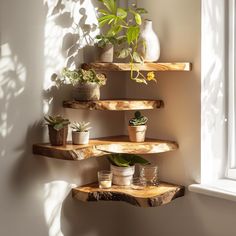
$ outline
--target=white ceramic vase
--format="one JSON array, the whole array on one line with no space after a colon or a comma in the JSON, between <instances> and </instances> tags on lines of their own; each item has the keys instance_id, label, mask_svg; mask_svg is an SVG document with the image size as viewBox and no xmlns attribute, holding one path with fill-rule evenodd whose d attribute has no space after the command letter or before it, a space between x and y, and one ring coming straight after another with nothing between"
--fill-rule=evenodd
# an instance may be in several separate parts
<instances>
[{"instance_id":1,"label":"white ceramic vase","mask_svg":"<svg viewBox=\"0 0 236 236\"><path fill-rule=\"evenodd\" d=\"M140 35L140 45L139 52L143 57L145 62L153 62L157 61L160 57L160 43L157 35L154 31L153 29L153 25L151 20L145 20L142 27ZM141 42L144 41L144 44Z\"/></svg>"},{"instance_id":2,"label":"white ceramic vase","mask_svg":"<svg viewBox=\"0 0 236 236\"><path fill-rule=\"evenodd\" d=\"M84 144L88 144L89 142L89 131L83 132L72 131L72 143L78 145Z\"/></svg>"},{"instance_id":3,"label":"white ceramic vase","mask_svg":"<svg viewBox=\"0 0 236 236\"><path fill-rule=\"evenodd\" d=\"M123 167L119 167L112 165L110 165L111 173L112 171L113 176L112 180L113 184L121 186L127 186L131 184L131 181L133 177L135 170L135 166Z\"/></svg>"}]
</instances>

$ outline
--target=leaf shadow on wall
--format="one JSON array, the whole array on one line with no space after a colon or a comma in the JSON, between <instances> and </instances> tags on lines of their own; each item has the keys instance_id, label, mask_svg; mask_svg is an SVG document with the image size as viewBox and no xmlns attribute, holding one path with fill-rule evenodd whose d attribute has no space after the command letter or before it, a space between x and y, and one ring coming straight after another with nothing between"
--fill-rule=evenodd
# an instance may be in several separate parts
<instances>
[{"instance_id":1,"label":"leaf shadow on wall","mask_svg":"<svg viewBox=\"0 0 236 236\"><path fill-rule=\"evenodd\" d=\"M64 10L65 6L62 0L59 0L57 4L52 11L51 15L56 17L55 20L55 24L59 26L64 29L72 29L73 32L69 32L64 35L62 42L62 52L66 62L66 67L69 67L75 64L77 66L83 62L94 61L94 46L93 48L94 40L91 35L97 30L97 26L93 23L91 24L87 24L88 16L89 12L87 12L86 8L82 7L79 10L80 19L76 22L77 21L70 12ZM72 1L75 2L79 2L81 6L85 1Z\"/></svg>"}]
</instances>

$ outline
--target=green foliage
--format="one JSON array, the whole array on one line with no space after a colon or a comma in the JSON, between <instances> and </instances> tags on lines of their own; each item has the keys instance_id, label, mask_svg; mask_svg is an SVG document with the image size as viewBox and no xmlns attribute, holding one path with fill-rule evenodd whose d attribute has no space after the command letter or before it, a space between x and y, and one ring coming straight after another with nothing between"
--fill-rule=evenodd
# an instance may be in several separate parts
<instances>
[{"instance_id":1,"label":"green foliage","mask_svg":"<svg viewBox=\"0 0 236 236\"><path fill-rule=\"evenodd\" d=\"M115 37L111 36L107 36L100 34L102 35L97 35L95 39L96 39L96 43L98 47L104 48L106 45L110 44L114 45L117 41Z\"/></svg>"},{"instance_id":2,"label":"green foliage","mask_svg":"<svg viewBox=\"0 0 236 236\"><path fill-rule=\"evenodd\" d=\"M81 68L77 70L69 70L68 68L64 68L61 73L61 76L57 76L57 78L53 80L55 81L57 85L66 84L67 82L66 78L70 81L68 82L74 86L75 86L79 84L88 82L92 82L96 83L101 86L106 84L106 78L104 74L98 73L91 69L87 70L85 70Z\"/></svg>"},{"instance_id":3,"label":"green foliage","mask_svg":"<svg viewBox=\"0 0 236 236\"><path fill-rule=\"evenodd\" d=\"M70 123L69 119L64 118L60 115L54 116L50 116L51 115L47 116L44 116L45 124L51 126L56 130L58 131L69 124L70 124Z\"/></svg>"},{"instance_id":4,"label":"green foliage","mask_svg":"<svg viewBox=\"0 0 236 236\"><path fill-rule=\"evenodd\" d=\"M140 111L136 111L135 113L135 117L129 120L129 125L132 126L136 126L145 125L147 123L148 119L148 118L140 114L142 113Z\"/></svg>"},{"instance_id":5,"label":"green foliage","mask_svg":"<svg viewBox=\"0 0 236 236\"><path fill-rule=\"evenodd\" d=\"M155 77L146 76L140 72L138 68L134 63L143 63L143 59L141 55L137 51L138 46L139 42L140 33L140 29L142 22L142 15L147 13L146 9L142 8L138 8L136 4L132 4L131 8L119 8L116 3L116 0L99 0L103 5L104 9L99 9L98 11L100 14L98 20L100 28L106 29L102 39L100 39L100 44L103 48L107 43L111 43L114 45L119 45L119 49L116 54L117 58L123 59L127 58L130 60L131 70L130 75L131 79L139 83L143 83L147 84L150 78L155 81ZM116 40L111 41L110 38L114 38Z\"/></svg>"},{"instance_id":6,"label":"green foliage","mask_svg":"<svg viewBox=\"0 0 236 236\"><path fill-rule=\"evenodd\" d=\"M71 126L72 129L77 132L86 132L90 130L91 129L90 124L90 122L86 122L82 121L83 122L73 122Z\"/></svg>"},{"instance_id":7,"label":"green foliage","mask_svg":"<svg viewBox=\"0 0 236 236\"><path fill-rule=\"evenodd\" d=\"M108 154L108 159L111 164L120 167L127 167L135 165L137 162L137 164L141 164L145 165L146 164L151 164L148 161L140 156L133 154L110 154L109 156Z\"/></svg>"}]
</instances>

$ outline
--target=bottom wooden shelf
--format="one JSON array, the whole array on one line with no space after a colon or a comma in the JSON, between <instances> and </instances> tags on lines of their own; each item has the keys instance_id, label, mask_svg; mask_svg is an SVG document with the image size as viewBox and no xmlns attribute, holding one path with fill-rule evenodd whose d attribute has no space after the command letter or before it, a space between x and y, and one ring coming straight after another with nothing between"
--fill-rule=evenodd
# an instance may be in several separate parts
<instances>
[{"instance_id":1,"label":"bottom wooden shelf","mask_svg":"<svg viewBox=\"0 0 236 236\"><path fill-rule=\"evenodd\" d=\"M179 197L184 197L185 187L177 185L161 182L159 186L151 186L147 187L143 190L135 190L128 187L113 186L109 189L99 189L98 183L94 183L72 189L72 193L73 197L81 201L123 201L138 207L154 207L163 205L168 203Z\"/></svg>"}]
</instances>

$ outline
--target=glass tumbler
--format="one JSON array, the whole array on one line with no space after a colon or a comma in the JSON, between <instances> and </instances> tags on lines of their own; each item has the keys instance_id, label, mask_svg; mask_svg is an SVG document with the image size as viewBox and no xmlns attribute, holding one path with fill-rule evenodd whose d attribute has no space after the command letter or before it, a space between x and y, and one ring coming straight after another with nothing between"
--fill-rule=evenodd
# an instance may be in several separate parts
<instances>
[{"instance_id":1,"label":"glass tumbler","mask_svg":"<svg viewBox=\"0 0 236 236\"><path fill-rule=\"evenodd\" d=\"M100 170L102 171L98 171L98 176L99 188L104 189L106 189L111 188L112 184L112 172L107 170Z\"/></svg>"},{"instance_id":2,"label":"glass tumbler","mask_svg":"<svg viewBox=\"0 0 236 236\"><path fill-rule=\"evenodd\" d=\"M156 165L141 165L140 168L140 178L146 181L147 186L157 186L159 184L158 179L158 166Z\"/></svg>"},{"instance_id":3,"label":"glass tumbler","mask_svg":"<svg viewBox=\"0 0 236 236\"><path fill-rule=\"evenodd\" d=\"M131 181L131 188L137 190L141 190L145 189L146 185L146 180L140 177L133 177Z\"/></svg>"}]
</instances>

